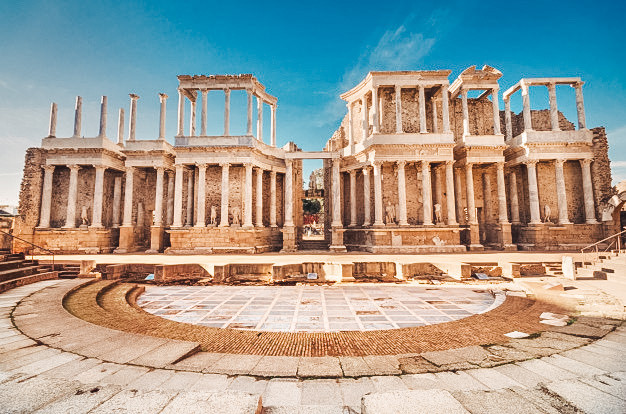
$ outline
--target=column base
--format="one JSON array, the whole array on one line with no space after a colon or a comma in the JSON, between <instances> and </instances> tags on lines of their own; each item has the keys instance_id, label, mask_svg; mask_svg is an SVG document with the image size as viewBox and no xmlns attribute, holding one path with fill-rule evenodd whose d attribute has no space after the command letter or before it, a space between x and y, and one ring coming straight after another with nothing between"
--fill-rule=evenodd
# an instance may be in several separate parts
<instances>
[{"instance_id":1,"label":"column base","mask_svg":"<svg viewBox=\"0 0 626 414\"><path fill-rule=\"evenodd\" d=\"M119 239L118 248L114 249L114 253L127 253L133 251L135 246L134 226L122 225L119 230Z\"/></svg>"},{"instance_id":2,"label":"column base","mask_svg":"<svg viewBox=\"0 0 626 414\"><path fill-rule=\"evenodd\" d=\"M586 224L599 224L599 222L595 219L591 219L593 220L586 220Z\"/></svg>"},{"instance_id":3,"label":"column base","mask_svg":"<svg viewBox=\"0 0 626 414\"><path fill-rule=\"evenodd\" d=\"M150 231L151 235L151 240L150 249L145 252L147 253L159 253L163 251L164 245L164 227L160 226L152 226Z\"/></svg>"},{"instance_id":4,"label":"column base","mask_svg":"<svg viewBox=\"0 0 626 414\"><path fill-rule=\"evenodd\" d=\"M284 226L281 230L283 234L283 247L280 253L289 253L297 251L296 227L292 226Z\"/></svg>"},{"instance_id":5,"label":"column base","mask_svg":"<svg viewBox=\"0 0 626 414\"><path fill-rule=\"evenodd\" d=\"M341 226L336 226L331 228L331 243L328 249L333 252L346 252L347 250L344 244L343 236L345 231Z\"/></svg>"}]
</instances>

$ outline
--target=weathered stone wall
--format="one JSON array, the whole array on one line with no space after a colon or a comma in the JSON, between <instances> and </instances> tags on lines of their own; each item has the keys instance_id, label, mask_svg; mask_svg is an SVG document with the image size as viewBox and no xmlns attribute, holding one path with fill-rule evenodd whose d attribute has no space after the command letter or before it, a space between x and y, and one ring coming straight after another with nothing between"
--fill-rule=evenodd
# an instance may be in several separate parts
<instances>
[{"instance_id":1,"label":"weathered stone wall","mask_svg":"<svg viewBox=\"0 0 626 414\"><path fill-rule=\"evenodd\" d=\"M13 232L26 240L31 240L34 229L38 224L39 218L43 180L43 172L42 168L45 158L45 150L38 148L30 148L26 151L23 175L20 189L19 200L18 215L15 219ZM17 251L24 251L30 248L28 245L18 240L14 240L14 249Z\"/></svg>"},{"instance_id":2,"label":"weathered stone wall","mask_svg":"<svg viewBox=\"0 0 626 414\"><path fill-rule=\"evenodd\" d=\"M612 185L612 181L610 161L608 155L608 149L609 147L606 132L604 127L592 128L593 136L593 152L594 158L591 166L591 170L594 193L594 199L596 207L598 220L601 218L601 207L614 193Z\"/></svg>"},{"instance_id":3,"label":"weathered stone wall","mask_svg":"<svg viewBox=\"0 0 626 414\"><path fill-rule=\"evenodd\" d=\"M70 169L64 166L57 166L54 171L53 180L51 202L51 209L50 226L53 228L59 228L64 226L65 224L67 212L67 200L69 188L69 181ZM78 218L81 213L77 210ZM41 202L41 199L39 199L39 206ZM41 194L41 185L39 193Z\"/></svg>"},{"instance_id":4,"label":"weathered stone wall","mask_svg":"<svg viewBox=\"0 0 626 414\"><path fill-rule=\"evenodd\" d=\"M476 98L468 98L469 127L471 135L490 135L494 133L493 122L493 108L492 103L486 96L480 99ZM457 142L462 141L463 131L463 124L462 101L460 95L458 98L451 100L450 109L450 125Z\"/></svg>"},{"instance_id":5,"label":"weathered stone wall","mask_svg":"<svg viewBox=\"0 0 626 414\"><path fill-rule=\"evenodd\" d=\"M549 109L544 109L542 110L531 110L531 116L533 129L537 131L551 131L551 121ZM511 114L512 136L514 137L522 133L524 128L523 111L516 115L513 111ZM558 111L559 121L559 126L561 130L575 130L575 125L567 119L561 111ZM504 111L500 111L501 122L503 134L505 130L505 118Z\"/></svg>"}]
</instances>

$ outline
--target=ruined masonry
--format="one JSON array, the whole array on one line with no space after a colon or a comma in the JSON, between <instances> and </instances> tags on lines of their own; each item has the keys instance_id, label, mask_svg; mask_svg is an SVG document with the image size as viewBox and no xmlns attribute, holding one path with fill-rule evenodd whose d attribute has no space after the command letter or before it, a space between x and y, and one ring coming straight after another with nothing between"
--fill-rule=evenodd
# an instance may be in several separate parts
<instances>
[{"instance_id":1,"label":"ruined masonry","mask_svg":"<svg viewBox=\"0 0 626 414\"><path fill-rule=\"evenodd\" d=\"M276 100L253 75L178 76L178 131L173 146L165 140L166 94L160 94L160 121L158 138L137 141L135 131L139 96L131 94L127 139L124 110L119 111L116 143L107 137L107 97L102 97L99 134L95 137L81 136L82 100L77 96L73 137L56 137L57 104L52 104L48 137L43 138L41 147L28 149L14 234L43 248L62 253L134 252L199 253L297 251L302 238L302 159L323 159L326 215L325 235L330 251L358 250L379 253L452 252L490 248L507 250L528 249L562 250L582 247L616 232L620 225L607 206L612 196L607 140L604 128L586 128L581 78L524 78L503 93L504 111L499 108L499 81L502 72L488 66L467 68L450 84L450 70L371 72L358 85L340 96L347 104L347 115L322 152L303 152L292 142L281 148L276 147ZM224 135L207 136L207 93L224 93ZM246 135L230 135L231 91L245 91L247 103ZM561 85L574 87L577 112L577 128L557 109L556 88ZM529 95L532 87L546 87L549 94L549 110L531 110ZM264 106L269 106L270 138L263 140ZM511 113L510 102L520 93L523 110L520 114ZM195 115L200 104L200 131ZM188 105L191 111L186 121L185 112Z\"/></svg>"}]
</instances>

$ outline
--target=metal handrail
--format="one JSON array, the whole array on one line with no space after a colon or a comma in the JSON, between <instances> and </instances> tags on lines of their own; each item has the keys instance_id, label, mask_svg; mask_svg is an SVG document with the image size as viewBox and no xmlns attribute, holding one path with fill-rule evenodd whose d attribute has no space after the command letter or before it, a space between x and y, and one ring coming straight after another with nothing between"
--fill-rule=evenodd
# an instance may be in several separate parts
<instances>
[{"instance_id":1,"label":"metal handrail","mask_svg":"<svg viewBox=\"0 0 626 414\"><path fill-rule=\"evenodd\" d=\"M13 239L17 239L23 242L27 243L32 246L42 250L48 252L52 255L52 270L54 271L55 264L55 260L54 253L53 251L42 247L31 242L21 238L3 230L0 230L0 232L5 234L13 238ZM34 255L35 254L31 253L31 260L34 260Z\"/></svg>"},{"instance_id":2,"label":"metal handrail","mask_svg":"<svg viewBox=\"0 0 626 414\"><path fill-rule=\"evenodd\" d=\"M607 247L602 252L607 252L614 243L617 245L617 249L618 253L621 252L621 238L620 236L626 232L626 227L621 231L608 237L582 248L581 250L582 258L582 265L584 266L586 261L585 250L595 247L596 261L598 260L599 254L599 250L598 248L599 244L614 238L617 240L610 242Z\"/></svg>"}]
</instances>

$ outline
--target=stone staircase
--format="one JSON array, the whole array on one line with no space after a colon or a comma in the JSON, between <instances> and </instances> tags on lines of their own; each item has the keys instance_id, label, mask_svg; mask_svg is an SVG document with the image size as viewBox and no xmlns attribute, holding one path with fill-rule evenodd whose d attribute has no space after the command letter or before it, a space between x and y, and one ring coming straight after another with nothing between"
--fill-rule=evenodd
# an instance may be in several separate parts
<instances>
[{"instance_id":1,"label":"stone staircase","mask_svg":"<svg viewBox=\"0 0 626 414\"><path fill-rule=\"evenodd\" d=\"M622 252L612 251L599 256L599 260L594 263L587 262L578 264L581 266L577 268L576 279L594 279L607 280L609 275L620 274L626 274L626 255Z\"/></svg>"},{"instance_id":2,"label":"stone staircase","mask_svg":"<svg viewBox=\"0 0 626 414\"><path fill-rule=\"evenodd\" d=\"M327 241L323 240L302 240L299 244L299 249L301 250L322 251L328 251L329 247L329 243Z\"/></svg>"},{"instance_id":3,"label":"stone staircase","mask_svg":"<svg viewBox=\"0 0 626 414\"><path fill-rule=\"evenodd\" d=\"M560 262L546 262L544 263L545 269L545 274L548 276L555 276L562 277L563 275L562 267L562 263Z\"/></svg>"},{"instance_id":4,"label":"stone staircase","mask_svg":"<svg viewBox=\"0 0 626 414\"><path fill-rule=\"evenodd\" d=\"M43 280L54 279L58 277L58 272L53 269L51 265L41 265L35 260L27 260L23 253L13 254L8 251L0 251L0 293L16 287L21 286Z\"/></svg>"}]
</instances>

